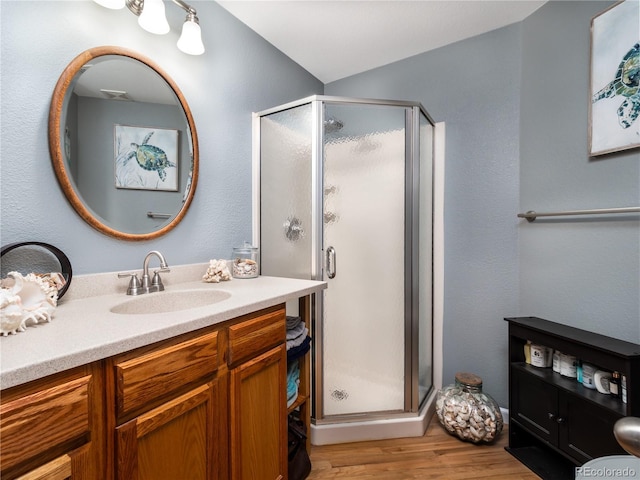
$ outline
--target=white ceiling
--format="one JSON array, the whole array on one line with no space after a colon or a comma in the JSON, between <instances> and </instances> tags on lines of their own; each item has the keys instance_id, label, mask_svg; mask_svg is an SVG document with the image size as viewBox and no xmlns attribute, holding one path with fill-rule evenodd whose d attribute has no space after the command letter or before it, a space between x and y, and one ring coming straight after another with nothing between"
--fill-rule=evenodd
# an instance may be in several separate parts
<instances>
[{"instance_id":1,"label":"white ceiling","mask_svg":"<svg viewBox=\"0 0 640 480\"><path fill-rule=\"evenodd\" d=\"M523 20L548 0L408 0L257 0L217 0L220 5L324 83L330 82L468 38Z\"/></svg>"}]
</instances>

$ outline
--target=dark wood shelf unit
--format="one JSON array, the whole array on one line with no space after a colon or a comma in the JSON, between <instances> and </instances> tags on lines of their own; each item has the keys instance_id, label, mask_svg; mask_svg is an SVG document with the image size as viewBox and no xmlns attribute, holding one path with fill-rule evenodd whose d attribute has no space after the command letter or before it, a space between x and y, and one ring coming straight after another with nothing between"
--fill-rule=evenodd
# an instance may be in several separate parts
<instances>
[{"instance_id":1,"label":"dark wood shelf unit","mask_svg":"<svg viewBox=\"0 0 640 480\"><path fill-rule=\"evenodd\" d=\"M545 480L573 478L574 468L601 456L627 453L617 444L613 432L613 425L620 417L640 415L640 345L534 317L504 318L509 324L509 402L510 422L508 451ZM524 346L528 341L551 348L607 371L617 371L627 379L627 404L620 399L586 388L574 379L565 377L549 368L534 367L525 362Z\"/></svg>"}]
</instances>

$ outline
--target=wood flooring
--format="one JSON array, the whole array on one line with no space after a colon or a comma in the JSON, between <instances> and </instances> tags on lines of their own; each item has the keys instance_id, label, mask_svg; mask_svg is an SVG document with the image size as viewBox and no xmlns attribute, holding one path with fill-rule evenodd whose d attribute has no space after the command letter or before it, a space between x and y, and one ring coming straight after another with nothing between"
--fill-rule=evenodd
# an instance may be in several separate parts
<instances>
[{"instance_id":1,"label":"wood flooring","mask_svg":"<svg viewBox=\"0 0 640 480\"><path fill-rule=\"evenodd\" d=\"M312 472L307 480L341 479L366 480L374 479L395 480L428 479L459 480L466 479L516 480L539 480L538 476L503 449L508 443L508 428L507 424L496 442L490 445L477 445L462 441L446 432L435 416L423 437L407 438L311 447Z\"/></svg>"}]
</instances>

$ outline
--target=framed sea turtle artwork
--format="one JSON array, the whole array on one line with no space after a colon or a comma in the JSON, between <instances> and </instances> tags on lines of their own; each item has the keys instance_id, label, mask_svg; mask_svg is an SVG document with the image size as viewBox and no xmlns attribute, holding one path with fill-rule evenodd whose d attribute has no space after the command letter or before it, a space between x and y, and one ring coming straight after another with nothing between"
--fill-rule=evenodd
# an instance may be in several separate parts
<instances>
[{"instance_id":1,"label":"framed sea turtle artwork","mask_svg":"<svg viewBox=\"0 0 640 480\"><path fill-rule=\"evenodd\" d=\"M179 163L178 152L178 130L153 127L146 127L122 125L115 124L114 129L115 188L161 191L177 191Z\"/></svg>"},{"instance_id":2,"label":"framed sea turtle artwork","mask_svg":"<svg viewBox=\"0 0 640 480\"><path fill-rule=\"evenodd\" d=\"M640 147L640 0L624 0L616 3L593 18L591 22L591 55L590 78L589 123L589 155L594 156Z\"/></svg>"}]
</instances>

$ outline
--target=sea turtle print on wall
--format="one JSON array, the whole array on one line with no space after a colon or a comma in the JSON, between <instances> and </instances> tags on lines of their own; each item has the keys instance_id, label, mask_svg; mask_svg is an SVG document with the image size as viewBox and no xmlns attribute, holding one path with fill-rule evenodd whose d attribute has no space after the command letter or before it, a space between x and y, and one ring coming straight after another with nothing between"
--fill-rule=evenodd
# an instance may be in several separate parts
<instances>
[{"instance_id":1,"label":"sea turtle print on wall","mask_svg":"<svg viewBox=\"0 0 640 480\"><path fill-rule=\"evenodd\" d=\"M175 163L168 160L167 155L162 149L154 145L148 143L154 132L152 131L145 136L141 144L131 143L132 150L125 160L125 165L130 159L135 157L139 166L144 169L150 171L156 171L163 182L166 178L166 174L165 169L171 167L176 167Z\"/></svg>"},{"instance_id":2,"label":"sea turtle print on wall","mask_svg":"<svg viewBox=\"0 0 640 480\"><path fill-rule=\"evenodd\" d=\"M114 133L115 159L115 188L166 191L178 191L179 157L179 131L175 129L170 129L154 127L141 127L116 124Z\"/></svg>"},{"instance_id":3,"label":"sea turtle print on wall","mask_svg":"<svg viewBox=\"0 0 640 480\"><path fill-rule=\"evenodd\" d=\"M640 43L636 43L625 55L619 65L613 80L599 91L594 94L591 102L594 103L605 98L610 98L618 95L626 97L617 110L618 121L621 127L625 129L630 127L637 119L640 113Z\"/></svg>"}]
</instances>

